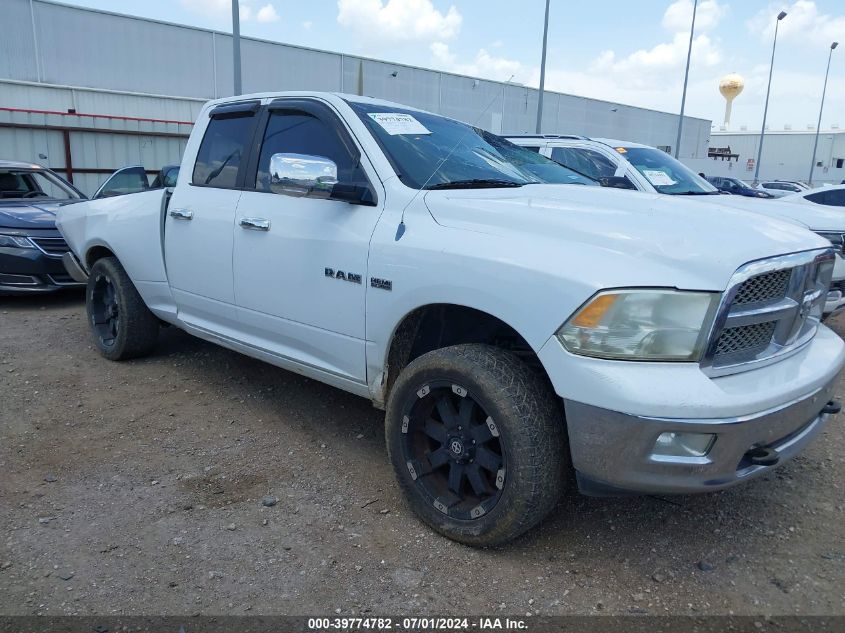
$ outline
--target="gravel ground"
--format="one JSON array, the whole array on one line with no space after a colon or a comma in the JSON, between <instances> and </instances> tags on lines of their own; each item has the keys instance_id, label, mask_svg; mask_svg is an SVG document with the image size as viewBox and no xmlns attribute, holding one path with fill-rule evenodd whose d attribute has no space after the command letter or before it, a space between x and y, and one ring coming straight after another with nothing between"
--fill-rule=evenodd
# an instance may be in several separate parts
<instances>
[{"instance_id":1,"label":"gravel ground","mask_svg":"<svg viewBox=\"0 0 845 633\"><path fill-rule=\"evenodd\" d=\"M845 416L839 416L805 453L767 477L723 493L671 498L590 499L570 493L549 521L509 546L496 550L476 550L447 541L428 530L404 508L385 455L382 414L367 401L204 342L171 328L164 330L157 352L151 358L119 364L102 360L89 340L80 294L0 301L0 614L333 614L499 613L504 614L845 614ZM832 326L845 335L845 319L835 319Z\"/></svg>"}]
</instances>

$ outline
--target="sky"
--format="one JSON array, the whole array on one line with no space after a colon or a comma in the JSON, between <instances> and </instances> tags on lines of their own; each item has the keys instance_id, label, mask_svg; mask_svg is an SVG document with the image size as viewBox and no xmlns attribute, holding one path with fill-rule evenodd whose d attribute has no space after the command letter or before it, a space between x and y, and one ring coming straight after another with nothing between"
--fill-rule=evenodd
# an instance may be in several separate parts
<instances>
[{"instance_id":1,"label":"sky","mask_svg":"<svg viewBox=\"0 0 845 633\"><path fill-rule=\"evenodd\" d=\"M539 83L544 0L240 0L242 35L471 75L501 81L512 81L536 87ZM781 9L789 14L780 24L767 123L770 130L803 129L816 124L830 44L837 40L843 45L834 51L821 128L845 124L845 2L841 0L699 0L685 114L723 122L725 102L718 90L719 79L730 72L743 76L746 88L734 101L730 129L760 129L776 18ZM677 113L680 105L694 0L551 0L546 89ZM66 0L67 3L224 31L231 31L231 0Z\"/></svg>"}]
</instances>

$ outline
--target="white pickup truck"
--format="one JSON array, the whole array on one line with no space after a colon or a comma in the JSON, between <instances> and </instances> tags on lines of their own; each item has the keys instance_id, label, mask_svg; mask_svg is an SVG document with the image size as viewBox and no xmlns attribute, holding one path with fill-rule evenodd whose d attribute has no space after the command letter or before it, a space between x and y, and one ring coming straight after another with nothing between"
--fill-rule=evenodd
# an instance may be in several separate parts
<instances>
[{"instance_id":1,"label":"white pickup truck","mask_svg":"<svg viewBox=\"0 0 845 633\"><path fill-rule=\"evenodd\" d=\"M718 490L766 472L799 452L839 408L832 389L845 360L844 342L820 322L835 257L828 241L794 224L715 206L707 213L688 200L599 188L548 159L457 121L384 101L348 95L304 92L260 94L210 102L204 107L189 139L175 188L90 201L62 208L57 222L72 250L64 262L77 280L87 280L87 312L95 343L106 359L119 360L151 353L162 321L210 341L362 396L384 409L388 455L411 508L429 525L449 537L475 546L502 543L533 527L551 510L570 481L587 494L678 493Z\"/></svg>"}]
</instances>

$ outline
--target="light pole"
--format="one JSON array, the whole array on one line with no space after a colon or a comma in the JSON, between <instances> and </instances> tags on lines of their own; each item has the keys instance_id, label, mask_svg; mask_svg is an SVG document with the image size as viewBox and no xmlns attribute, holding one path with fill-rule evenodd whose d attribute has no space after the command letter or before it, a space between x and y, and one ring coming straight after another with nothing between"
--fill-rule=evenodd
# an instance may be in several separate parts
<instances>
[{"instance_id":1,"label":"light pole","mask_svg":"<svg viewBox=\"0 0 845 633\"><path fill-rule=\"evenodd\" d=\"M755 167L754 185L759 184L759 170L765 132L768 105L769 101L771 83L779 22L784 19L787 15L786 11L781 11L777 17L773 42L773 46L770 67L764 111L757 156Z\"/></svg>"},{"instance_id":2,"label":"light pole","mask_svg":"<svg viewBox=\"0 0 845 633\"><path fill-rule=\"evenodd\" d=\"M544 27L541 62L540 80L536 127L536 133L540 135L544 95L545 71L546 64L547 42L549 14L550 0L546 0Z\"/></svg>"},{"instance_id":3,"label":"light pole","mask_svg":"<svg viewBox=\"0 0 845 633\"><path fill-rule=\"evenodd\" d=\"M817 149L820 131L822 115L823 110L827 84L833 50L837 48L839 42L833 42L830 47L829 57L827 65L820 108L818 122L816 129L815 138L808 183L811 187L816 159Z\"/></svg>"},{"instance_id":4,"label":"light pole","mask_svg":"<svg viewBox=\"0 0 845 633\"><path fill-rule=\"evenodd\" d=\"M690 33L688 53L685 74L678 128L677 137L675 147L674 156L677 160L679 156L679 151L681 140L686 97L692 48L693 44L695 22L697 9L697 0L694 0L694 4L691 27Z\"/></svg>"},{"instance_id":5,"label":"light pole","mask_svg":"<svg viewBox=\"0 0 845 633\"><path fill-rule=\"evenodd\" d=\"M239 0L232 0L232 24L233 46L233 66L234 88L234 95L238 95L242 94L241 66L240 31L239 22Z\"/></svg>"}]
</instances>

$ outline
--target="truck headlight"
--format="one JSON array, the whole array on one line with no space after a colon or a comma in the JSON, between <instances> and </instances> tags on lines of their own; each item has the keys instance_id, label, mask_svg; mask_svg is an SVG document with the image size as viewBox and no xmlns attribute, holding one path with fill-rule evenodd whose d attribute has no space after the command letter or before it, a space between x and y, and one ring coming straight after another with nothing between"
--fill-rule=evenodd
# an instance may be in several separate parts
<instances>
[{"instance_id":1,"label":"truck headlight","mask_svg":"<svg viewBox=\"0 0 845 633\"><path fill-rule=\"evenodd\" d=\"M22 236L0 234L0 247L23 248L35 248L34 244L26 237Z\"/></svg>"},{"instance_id":2,"label":"truck headlight","mask_svg":"<svg viewBox=\"0 0 845 633\"><path fill-rule=\"evenodd\" d=\"M701 356L709 328L719 302L720 293L649 289L603 290L580 308L557 332L557 336L569 351L577 354L609 359L665 361L696 361Z\"/></svg>"}]
</instances>

